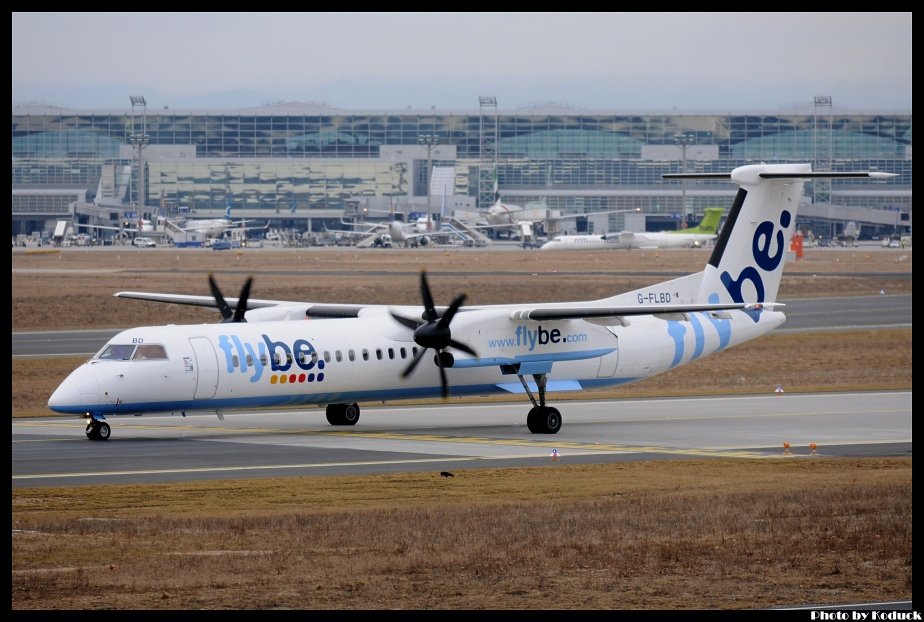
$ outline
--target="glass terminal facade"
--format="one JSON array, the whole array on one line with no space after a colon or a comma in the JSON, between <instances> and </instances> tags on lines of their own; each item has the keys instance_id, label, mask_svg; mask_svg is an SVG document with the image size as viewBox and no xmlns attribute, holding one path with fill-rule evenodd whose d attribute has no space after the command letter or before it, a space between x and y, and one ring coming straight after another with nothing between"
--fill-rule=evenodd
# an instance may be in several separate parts
<instances>
[{"instance_id":1,"label":"glass terminal facade","mask_svg":"<svg viewBox=\"0 0 924 622\"><path fill-rule=\"evenodd\" d=\"M681 211L693 220L706 207L729 204L735 189L720 183L686 182L664 181L661 174L681 172L727 172L740 165L762 162L812 162L817 170L876 170L900 175L887 184L860 180L828 181L823 189L806 185L806 196L817 202L910 212L912 168L912 112L817 113L811 108L793 113L635 113L576 110L552 105L497 113L420 111L351 111L298 103L229 111L147 111L144 117L144 166L139 168L130 134L141 118L130 111L80 111L34 106L14 107L12 119L12 181L14 195L33 192L31 199L14 199L14 224L19 203L40 212L41 190L48 189L48 219L60 213L61 191L85 190L91 198L111 191L115 200L129 203L141 186L146 207L218 213L228 205L247 211L246 218L283 213L328 215L356 197L412 198L426 192L427 148L419 144L421 136L438 135L441 152L430 163L456 168L455 194L471 197L478 207L486 207L485 181L495 173L504 201L520 204L539 202L564 214L636 209L674 219ZM123 170L131 170L127 191L112 190Z\"/></svg>"}]
</instances>

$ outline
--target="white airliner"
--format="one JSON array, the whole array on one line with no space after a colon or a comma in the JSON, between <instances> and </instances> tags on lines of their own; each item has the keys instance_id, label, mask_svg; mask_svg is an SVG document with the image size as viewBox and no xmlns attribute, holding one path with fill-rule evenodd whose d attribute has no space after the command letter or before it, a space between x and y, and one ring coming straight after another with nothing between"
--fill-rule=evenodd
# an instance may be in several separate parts
<instances>
[{"instance_id":1,"label":"white airliner","mask_svg":"<svg viewBox=\"0 0 924 622\"><path fill-rule=\"evenodd\" d=\"M706 208L702 219L697 227L673 231L651 232L622 232L597 235L567 235L557 236L541 246L541 250L559 250L602 249L655 249L696 247L716 239L719 225L724 208Z\"/></svg>"},{"instance_id":2,"label":"white airliner","mask_svg":"<svg viewBox=\"0 0 924 622\"><path fill-rule=\"evenodd\" d=\"M407 246L425 246L429 244L434 231L427 228L437 226L434 221L428 222L424 216L413 223L407 223L395 220L369 226L365 229L357 231L353 230L336 230L326 229L330 233L334 233L350 237L360 241L366 239L371 240L384 234L390 236L391 243Z\"/></svg>"},{"instance_id":3,"label":"white airliner","mask_svg":"<svg viewBox=\"0 0 924 622\"><path fill-rule=\"evenodd\" d=\"M86 436L91 439L109 439L111 432L105 416L210 412L222 419L224 411L325 403L328 422L342 426L356 424L360 416L359 402L448 396L477 395L526 393L532 405L525 420L531 433L556 434L563 423L559 410L547 404L547 392L591 389L641 380L766 334L784 322L776 297L804 180L819 177L891 178L887 173L812 173L809 163L741 166L727 175L708 174L707 178L731 180L740 186L725 227L703 271L605 299L587 301L462 307L465 295L457 296L447 307L435 306L424 272L420 284L422 304L398 306L250 300L250 279L237 299L225 299L211 278L212 296L119 292L116 297L215 307L224 316L222 323L139 327L123 331L65 379L48 400L50 410L87 417ZM671 177L704 178L699 173Z\"/></svg>"},{"instance_id":4,"label":"white airliner","mask_svg":"<svg viewBox=\"0 0 924 622\"><path fill-rule=\"evenodd\" d=\"M227 205L223 218L215 219L188 219L181 225L176 225L180 230L190 232L197 232L208 238L219 238L223 236L225 232L231 229L245 230L250 229L265 229L269 226L263 227L246 227L245 221L233 221L231 217L231 206Z\"/></svg>"}]
</instances>

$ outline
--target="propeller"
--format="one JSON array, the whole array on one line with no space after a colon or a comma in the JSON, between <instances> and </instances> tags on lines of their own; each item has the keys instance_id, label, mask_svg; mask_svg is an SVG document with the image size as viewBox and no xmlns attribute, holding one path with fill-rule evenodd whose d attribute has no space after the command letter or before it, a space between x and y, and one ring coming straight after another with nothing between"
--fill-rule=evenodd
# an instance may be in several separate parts
<instances>
[{"instance_id":1,"label":"propeller","mask_svg":"<svg viewBox=\"0 0 924 622\"><path fill-rule=\"evenodd\" d=\"M401 375L402 379L408 377L414 370L424 355L427 349L433 349L436 353L434 360L440 372L443 399L449 396L448 383L444 367L443 352L446 348L451 347L477 357L476 352L468 346L453 339L451 334L450 323L466 298L464 294L460 295L455 298L442 316L438 316L427 280L425 271L421 271L421 277L420 288L424 309L421 322L392 313L392 317L399 323L408 328L414 330L414 340L421 348Z\"/></svg>"},{"instance_id":2,"label":"propeller","mask_svg":"<svg viewBox=\"0 0 924 622\"><path fill-rule=\"evenodd\" d=\"M211 272L208 277L210 289L223 318L221 323L235 323L246 322L244 315L247 310L247 303L250 293L253 277L249 277L242 288L240 295L238 299L236 308L232 311L217 285Z\"/></svg>"}]
</instances>

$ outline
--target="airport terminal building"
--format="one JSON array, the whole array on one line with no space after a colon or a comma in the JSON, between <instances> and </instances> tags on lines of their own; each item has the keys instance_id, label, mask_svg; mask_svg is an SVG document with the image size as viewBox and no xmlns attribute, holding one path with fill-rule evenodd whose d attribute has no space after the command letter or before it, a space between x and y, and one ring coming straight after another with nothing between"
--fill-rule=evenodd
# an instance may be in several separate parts
<instances>
[{"instance_id":1,"label":"airport terminal building","mask_svg":"<svg viewBox=\"0 0 924 622\"><path fill-rule=\"evenodd\" d=\"M142 98L132 97L124 110L72 110L35 104L14 106L12 121L12 234L51 230L60 219L97 218L115 223L154 214L207 218L220 217L230 205L235 216L303 230L318 230L364 208L386 208L399 211L481 209L493 204L495 179L504 202L522 205L540 204L564 216L573 216L577 232L589 226L579 215L608 209L646 213L648 229L672 229L697 220L706 207L729 206L736 189L729 183L662 180L664 172L725 172L748 163L812 162L816 170L873 170L899 174L888 182L864 180L818 181L806 184L806 204L800 208L800 222L832 236L850 219L878 233L911 229L912 111L845 111L831 106L830 98L817 98L800 109L744 112L687 111L647 112L585 110L554 104L509 110L500 110L494 97L481 97L472 110L347 110L314 103L282 103L238 110L198 110L150 109ZM625 227L625 214L617 213L601 226L616 230ZM452 172L435 188L433 167Z\"/></svg>"}]
</instances>

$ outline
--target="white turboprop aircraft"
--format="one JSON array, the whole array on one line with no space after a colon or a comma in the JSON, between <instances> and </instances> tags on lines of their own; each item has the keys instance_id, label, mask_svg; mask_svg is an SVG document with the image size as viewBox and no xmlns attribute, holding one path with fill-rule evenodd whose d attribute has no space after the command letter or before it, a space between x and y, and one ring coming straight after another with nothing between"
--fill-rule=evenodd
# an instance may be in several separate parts
<instances>
[{"instance_id":1,"label":"white turboprop aircraft","mask_svg":"<svg viewBox=\"0 0 924 622\"><path fill-rule=\"evenodd\" d=\"M109 439L111 431L105 416L162 413L212 412L222 419L224 410L326 404L327 420L334 425L354 425L361 415L358 402L448 396L451 383L453 395L526 393L533 405L527 416L527 428L534 433L556 433L562 425L561 412L546 403L547 392L589 389L638 381L766 334L786 320L775 301L804 180L819 177L890 178L888 173L812 173L809 163L743 166L726 175L708 174L709 178L729 179L740 186L725 226L704 271L604 299L590 301L461 307L466 296L459 295L448 307L436 307L424 273L421 278L422 305L396 306L250 300L250 279L237 299L225 299L210 277L213 297L120 291L119 297L219 308L224 319L222 323L141 327L123 331L65 379L48 400L50 410L87 417L86 436L91 439Z\"/></svg>"}]
</instances>

